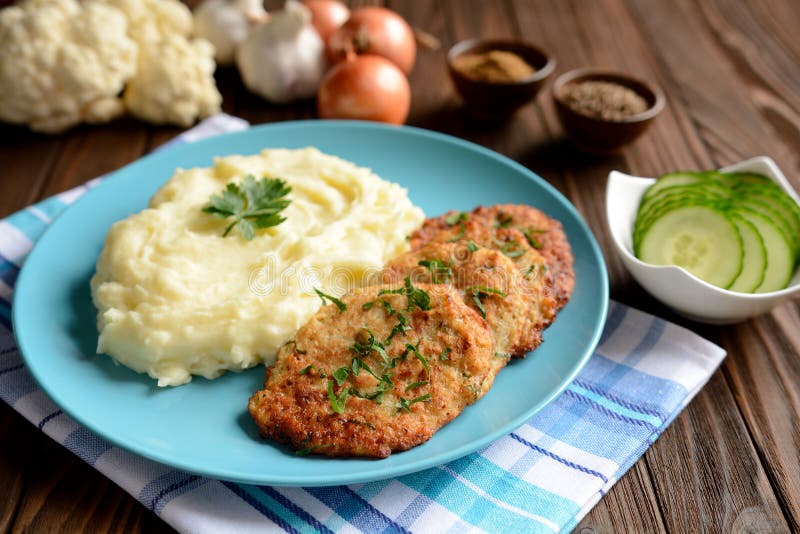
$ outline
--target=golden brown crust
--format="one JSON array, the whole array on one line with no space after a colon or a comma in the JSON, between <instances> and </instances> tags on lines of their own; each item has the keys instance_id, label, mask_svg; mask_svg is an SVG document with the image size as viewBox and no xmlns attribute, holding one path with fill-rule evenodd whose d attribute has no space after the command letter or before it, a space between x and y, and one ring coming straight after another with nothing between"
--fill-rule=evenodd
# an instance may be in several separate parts
<instances>
[{"instance_id":1,"label":"golden brown crust","mask_svg":"<svg viewBox=\"0 0 800 534\"><path fill-rule=\"evenodd\" d=\"M529 326L524 332L519 351L515 351L513 357L521 357L528 351L535 349L542 341L542 332L553 320L559 308L559 304L553 293L553 280L544 256L530 245L524 234L513 228L499 226L495 224L486 224L486 220L469 214L466 219L449 225L448 218L455 220L459 212L451 212L435 219L428 219L420 230L411 236L412 250L425 246L422 242L423 237L433 242L447 243L461 241L465 243L471 241L480 246L500 251L515 262L523 275L523 290L530 302L529 310L530 314Z\"/></svg>"},{"instance_id":2,"label":"golden brown crust","mask_svg":"<svg viewBox=\"0 0 800 534\"><path fill-rule=\"evenodd\" d=\"M299 330L295 339L280 349L274 366L268 370L265 388L252 396L248 409L263 435L294 448L334 457L355 456L386 457L394 451L406 450L426 441L441 427L488 391L499 368L494 355L492 336L483 318L466 305L452 286L418 284L417 288L430 295L429 309L409 308L407 294L381 294L388 286L373 286L357 290L341 299L348 308L343 312L333 305L323 306L311 320ZM343 413L337 413L329 397L329 386L335 397L350 391L343 399ZM356 362L357 375L352 372L355 358L366 364L378 379ZM374 395L381 388L385 389L380 400L364 398ZM377 350L374 341L383 342L385 357ZM403 316L408 329L397 330ZM393 330L399 331L386 343ZM344 379L340 385L334 376Z\"/></svg>"},{"instance_id":3,"label":"golden brown crust","mask_svg":"<svg viewBox=\"0 0 800 534\"><path fill-rule=\"evenodd\" d=\"M512 259L497 250L480 246L468 246L466 240L453 243L431 242L418 250L407 253L389 262L383 271L382 283L399 284L407 275L415 283L449 283L457 288L468 305L484 316L495 339L495 352L502 354L523 355L534 348L529 331L534 328L532 302L528 297L528 280L524 277L520 268Z\"/></svg>"},{"instance_id":4,"label":"golden brown crust","mask_svg":"<svg viewBox=\"0 0 800 534\"><path fill-rule=\"evenodd\" d=\"M548 216L538 209L525 205L515 205L508 204L488 207L478 207L472 212L471 216L489 226L503 224L524 233L529 241L535 245L544 258L552 277L553 285L553 295L556 299L558 311L568 302L574 287L575 279L573 267L574 260L568 240L560 222Z\"/></svg>"},{"instance_id":5,"label":"golden brown crust","mask_svg":"<svg viewBox=\"0 0 800 534\"><path fill-rule=\"evenodd\" d=\"M522 233L526 241L537 248L547 264L551 286L550 294L556 301L556 313L568 302L574 287L575 280L573 267L574 261L570 245L560 222L548 216L544 212L530 206L505 204L486 207L481 206L467 214L466 230L465 235L478 224L487 228L514 229ZM420 228L410 236L409 242L412 250L420 248L430 241L445 241L456 236L461 232L462 222L457 220L459 212L451 211L441 216L427 219Z\"/></svg>"}]
</instances>

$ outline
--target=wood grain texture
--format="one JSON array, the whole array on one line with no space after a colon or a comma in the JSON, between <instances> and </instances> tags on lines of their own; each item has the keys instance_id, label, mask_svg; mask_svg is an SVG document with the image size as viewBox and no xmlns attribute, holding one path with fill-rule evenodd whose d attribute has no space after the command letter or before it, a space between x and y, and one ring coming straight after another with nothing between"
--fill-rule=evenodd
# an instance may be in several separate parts
<instances>
[{"instance_id":1,"label":"wood grain texture","mask_svg":"<svg viewBox=\"0 0 800 534\"><path fill-rule=\"evenodd\" d=\"M411 77L412 107L408 123L456 135L499 151L537 172L570 198L595 233L607 259L613 298L686 326L727 348L729 357L698 397L577 527L576 532L800 532L800 305L790 302L755 320L725 328L703 326L681 319L648 296L626 272L612 248L605 222L604 190L607 173L614 168L650 176L681 168L713 168L757 154L771 154L797 187L800 183L800 4L792 0L592 0L356 0L351 5L385 4L401 13L414 26L438 36L443 46L437 51L420 51ZM506 123L490 124L475 121L465 112L445 70L445 52L455 41L476 36L517 36L544 47L558 59L557 74L579 66L600 66L629 72L658 83L667 92L668 106L647 134L616 157L600 158L584 155L565 143L548 88ZM0 503L0 531L25 532L56 531L128 532L170 531L169 527L137 501L41 432L5 405L0 405L0 483L5 491ZM82 126L58 136L42 136L14 126L0 125L0 217L132 161L180 133L180 129L123 120L101 126ZM257 124L315 117L314 100L283 106L271 105L245 89L235 67L216 72L225 110ZM267 0L269 9L280 6L283 0Z\"/></svg>"}]
</instances>

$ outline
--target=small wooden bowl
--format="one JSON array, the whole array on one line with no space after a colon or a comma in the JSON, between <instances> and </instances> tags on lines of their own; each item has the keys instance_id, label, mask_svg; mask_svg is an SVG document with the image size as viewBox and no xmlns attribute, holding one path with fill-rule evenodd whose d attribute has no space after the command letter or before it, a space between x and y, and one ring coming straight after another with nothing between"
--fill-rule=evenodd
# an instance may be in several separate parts
<instances>
[{"instance_id":1,"label":"small wooden bowl","mask_svg":"<svg viewBox=\"0 0 800 534\"><path fill-rule=\"evenodd\" d=\"M499 120L507 118L535 97L555 68L556 61L541 49L521 41L494 39L470 39L458 43L450 49L447 56L448 70L455 86L470 113L476 118L488 120ZM480 81L470 78L452 67L454 59L465 54L480 54L494 50L513 52L524 60L536 70L530 77L512 83Z\"/></svg>"},{"instance_id":2,"label":"small wooden bowl","mask_svg":"<svg viewBox=\"0 0 800 534\"><path fill-rule=\"evenodd\" d=\"M577 147L587 152L597 154L615 154L624 146L639 137L649 126L665 105L665 97L660 88L653 84L637 79L625 74L589 68L581 68L564 73L555 80L552 92L557 112L566 134ZM560 96L564 88L570 84L586 81L606 81L621 85L634 91L647 101L648 108L643 112L616 120L610 120L593 117L577 112L567 105Z\"/></svg>"}]
</instances>

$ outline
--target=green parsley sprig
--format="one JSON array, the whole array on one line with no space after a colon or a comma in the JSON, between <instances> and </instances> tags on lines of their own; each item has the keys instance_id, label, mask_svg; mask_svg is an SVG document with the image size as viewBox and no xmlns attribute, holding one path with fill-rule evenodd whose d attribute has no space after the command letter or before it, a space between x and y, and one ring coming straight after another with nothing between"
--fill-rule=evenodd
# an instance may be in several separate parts
<instances>
[{"instance_id":1,"label":"green parsley sprig","mask_svg":"<svg viewBox=\"0 0 800 534\"><path fill-rule=\"evenodd\" d=\"M226 237L234 227L238 229L243 238L249 241L253 239L256 230L279 225L286 219L278 214L290 204L291 200L284 198L292 190L283 180L276 178L269 178L265 177L257 181L252 175L248 175L240 184L229 183L220 195L210 195L209 204L202 208L202 211L223 218L234 217L221 236Z\"/></svg>"},{"instance_id":2,"label":"green parsley sprig","mask_svg":"<svg viewBox=\"0 0 800 534\"><path fill-rule=\"evenodd\" d=\"M316 288L314 288L315 293L319 296L322 301L323 305L327 305L329 302L333 304L338 308L341 313L347 310L347 305L339 299L335 297L329 295Z\"/></svg>"},{"instance_id":3,"label":"green parsley sprig","mask_svg":"<svg viewBox=\"0 0 800 534\"><path fill-rule=\"evenodd\" d=\"M471 295L471 297L483 318L486 318L486 311L481 300L487 297L491 294L495 294L503 298L507 298L507 294L499 289L482 286L471 286L464 289L466 295Z\"/></svg>"}]
</instances>

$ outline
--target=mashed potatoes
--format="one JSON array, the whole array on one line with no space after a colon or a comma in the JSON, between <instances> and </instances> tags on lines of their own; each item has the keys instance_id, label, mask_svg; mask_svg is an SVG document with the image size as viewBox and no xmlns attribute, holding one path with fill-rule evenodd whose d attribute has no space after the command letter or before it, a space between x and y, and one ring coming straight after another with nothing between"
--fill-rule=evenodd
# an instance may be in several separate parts
<instances>
[{"instance_id":1,"label":"mashed potatoes","mask_svg":"<svg viewBox=\"0 0 800 534\"><path fill-rule=\"evenodd\" d=\"M272 364L276 350L322 305L313 288L337 296L362 283L389 259L407 250L406 236L420 225L425 215L411 204L404 189L350 163L311 148L300 150L266 150L255 156L231 156L217 159L212 167L178 171L152 199L148 209L112 225L90 286L98 312L99 350L132 369L158 379L159 386L184 384L195 374L214 379L226 370L244 369L260 363ZM282 178L291 186L290 205L282 214L287 220L276 227L258 230L254 239L247 241L235 230L225 238L221 235L230 221L201 212L212 194L219 194L228 182L242 180L247 174Z\"/></svg>"}]
</instances>

